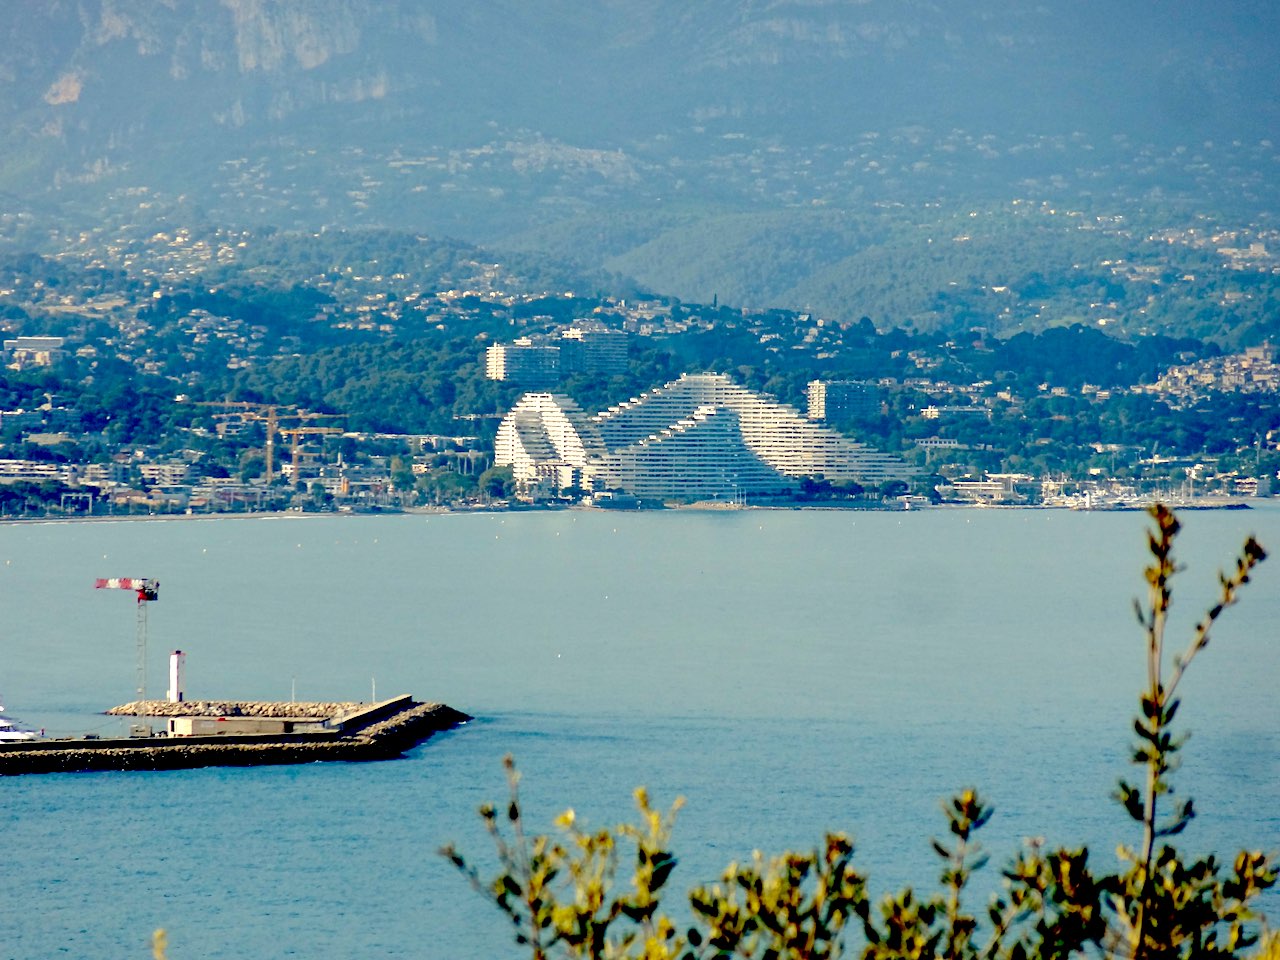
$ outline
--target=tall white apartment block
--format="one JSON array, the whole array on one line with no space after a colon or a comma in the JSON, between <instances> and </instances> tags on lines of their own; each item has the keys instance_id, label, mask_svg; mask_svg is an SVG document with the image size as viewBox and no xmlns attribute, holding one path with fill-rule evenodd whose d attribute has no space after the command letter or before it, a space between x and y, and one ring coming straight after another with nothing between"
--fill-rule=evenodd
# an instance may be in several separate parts
<instances>
[{"instance_id":1,"label":"tall white apartment block","mask_svg":"<svg viewBox=\"0 0 1280 960\"><path fill-rule=\"evenodd\" d=\"M831 381L813 380L807 385L808 419L816 421L837 422L856 416L875 414L883 402L883 394L877 385L858 381Z\"/></svg>"},{"instance_id":2,"label":"tall white apartment block","mask_svg":"<svg viewBox=\"0 0 1280 960\"><path fill-rule=\"evenodd\" d=\"M561 370L566 373L575 372L596 373L609 375L626 371L629 334L608 327L598 321L586 321L569 327L561 331L559 343L561 350Z\"/></svg>"},{"instance_id":3,"label":"tall white apartment block","mask_svg":"<svg viewBox=\"0 0 1280 960\"><path fill-rule=\"evenodd\" d=\"M521 338L510 344L495 344L488 347L485 354L486 378L528 385L551 384L558 378L560 373L560 347L550 344L536 343L528 338Z\"/></svg>"}]
</instances>

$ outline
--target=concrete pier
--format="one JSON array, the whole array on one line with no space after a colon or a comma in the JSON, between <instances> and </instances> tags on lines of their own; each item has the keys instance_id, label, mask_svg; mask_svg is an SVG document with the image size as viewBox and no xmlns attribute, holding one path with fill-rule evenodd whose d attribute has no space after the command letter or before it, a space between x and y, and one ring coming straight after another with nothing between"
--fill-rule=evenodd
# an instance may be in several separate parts
<instances>
[{"instance_id":1,"label":"concrete pier","mask_svg":"<svg viewBox=\"0 0 1280 960\"><path fill-rule=\"evenodd\" d=\"M197 702L167 705L188 708L182 716L294 717L305 727L303 732L259 734L230 733L205 736L161 736L102 739L35 740L0 744L0 776L102 770L160 770L215 766L252 766L336 760L358 762L397 758L435 733L464 724L470 717L443 704L418 702L406 695L373 704L324 705L341 708L326 716L317 716L315 711L297 711L300 705L244 702L218 702L216 706L236 709L201 714L205 707ZM110 712L136 713L122 707Z\"/></svg>"}]
</instances>

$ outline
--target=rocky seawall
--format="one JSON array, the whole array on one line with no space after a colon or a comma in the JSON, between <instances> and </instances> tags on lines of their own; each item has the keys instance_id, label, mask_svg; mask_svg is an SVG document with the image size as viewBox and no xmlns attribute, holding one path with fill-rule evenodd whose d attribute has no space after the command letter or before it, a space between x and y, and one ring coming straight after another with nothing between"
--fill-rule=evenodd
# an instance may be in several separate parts
<instances>
[{"instance_id":1,"label":"rocky seawall","mask_svg":"<svg viewBox=\"0 0 1280 960\"><path fill-rule=\"evenodd\" d=\"M379 705L353 705L368 708L348 717L328 731L291 734L188 737L153 737L107 740L80 739L19 742L0 745L0 775L112 770L166 770L213 766L249 766L336 761L362 762L397 758L438 732L451 729L472 718L441 703L421 703L405 697Z\"/></svg>"},{"instance_id":2,"label":"rocky seawall","mask_svg":"<svg viewBox=\"0 0 1280 960\"><path fill-rule=\"evenodd\" d=\"M106 710L107 715L122 716L173 717L178 716L296 718L326 719L356 712L370 705L366 703L354 702L310 702L199 700L175 702L167 700L146 700L127 703Z\"/></svg>"}]
</instances>

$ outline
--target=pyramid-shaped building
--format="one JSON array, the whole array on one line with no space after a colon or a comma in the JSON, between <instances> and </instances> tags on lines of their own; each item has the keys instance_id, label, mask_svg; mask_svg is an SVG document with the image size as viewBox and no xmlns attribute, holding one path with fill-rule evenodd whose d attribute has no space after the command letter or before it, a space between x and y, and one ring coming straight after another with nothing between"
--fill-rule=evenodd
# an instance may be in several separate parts
<instances>
[{"instance_id":1,"label":"pyramid-shaped building","mask_svg":"<svg viewBox=\"0 0 1280 960\"><path fill-rule=\"evenodd\" d=\"M586 415L570 397L549 393L526 393L503 420L497 433L495 463L512 466L516 481L525 491L547 493L577 487L585 491L621 491L643 499L736 499L754 496L779 496L798 489L803 477L856 481L866 487L913 475L908 464L804 418L798 411L740 387L722 374L689 374L593 416Z\"/></svg>"}]
</instances>

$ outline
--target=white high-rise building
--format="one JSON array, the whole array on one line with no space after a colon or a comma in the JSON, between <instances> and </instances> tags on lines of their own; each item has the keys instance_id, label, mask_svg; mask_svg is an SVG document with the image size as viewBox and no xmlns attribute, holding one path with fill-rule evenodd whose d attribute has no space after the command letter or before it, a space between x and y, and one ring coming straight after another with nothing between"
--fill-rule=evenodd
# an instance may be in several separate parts
<instances>
[{"instance_id":1,"label":"white high-rise building","mask_svg":"<svg viewBox=\"0 0 1280 960\"><path fill-rule=\"evenodd\" d=\"M629 336L625 332L610 328L596 320L586 320L562 329L557 337L522 337L509 344L492 344L485 349L486 378L531 386L549 387L561 378L575 373L609 375L626 371Z\"/></svg>"},{"instance_id":2,"label":"white high-rise building","mask_svg":"<svg viewBox=\"0 0 1280 960\"><path fill-rule=\"evenodd\" d=\"M858 381L831 381L813 380L807 385L808 418L815 421L838 422L857 416L871 415L879 410L883 400L882 392L876 385Z\"/></svg>"},{"instance_id":3,"label":"white high-rise building","mask_svg":"<svg viewBox=\"0 0 1280 960\"><path fill-rule=\"evenodd\" d=\"M601 374L613 374L625 371L627 366L628 335L622 331L609 328L598 321L585 321L573 325L561 331L560 338L557 343L560 349L561 369L565 374L577 372Z\"/></svg>"},{"instance_id":4,"label":"white high-rise building","mask_svg":"<svg viewBox=\"0 0 1280 960\"><path fill-rule=\"evenodd\" d=\"M528 338L521 338L510 344L493 344L486 349L485 356L486 378L494 380L500 380L529 385L548 385L558 379L560 371L560 352L558 346L534 342Z\"/></svg>"},{"instance_id":5,"label":"white high-rise building","mask_svg":"<svg viewBox=\"0 0 1280 960\"><path fill-rule=\"evenodd\" d=\"M642 498L708 499L781 494L798 488L803 477L856 481L866 487L912 476L912 471L901 459L875 450L805 419L793 408L750 392L720 374L687 375L589 418L563 394L526 394L499 427L495 463L513 466L517 481L527 484L576 486L596 490L620 490Z\"/></svg>"}]
</instances>

